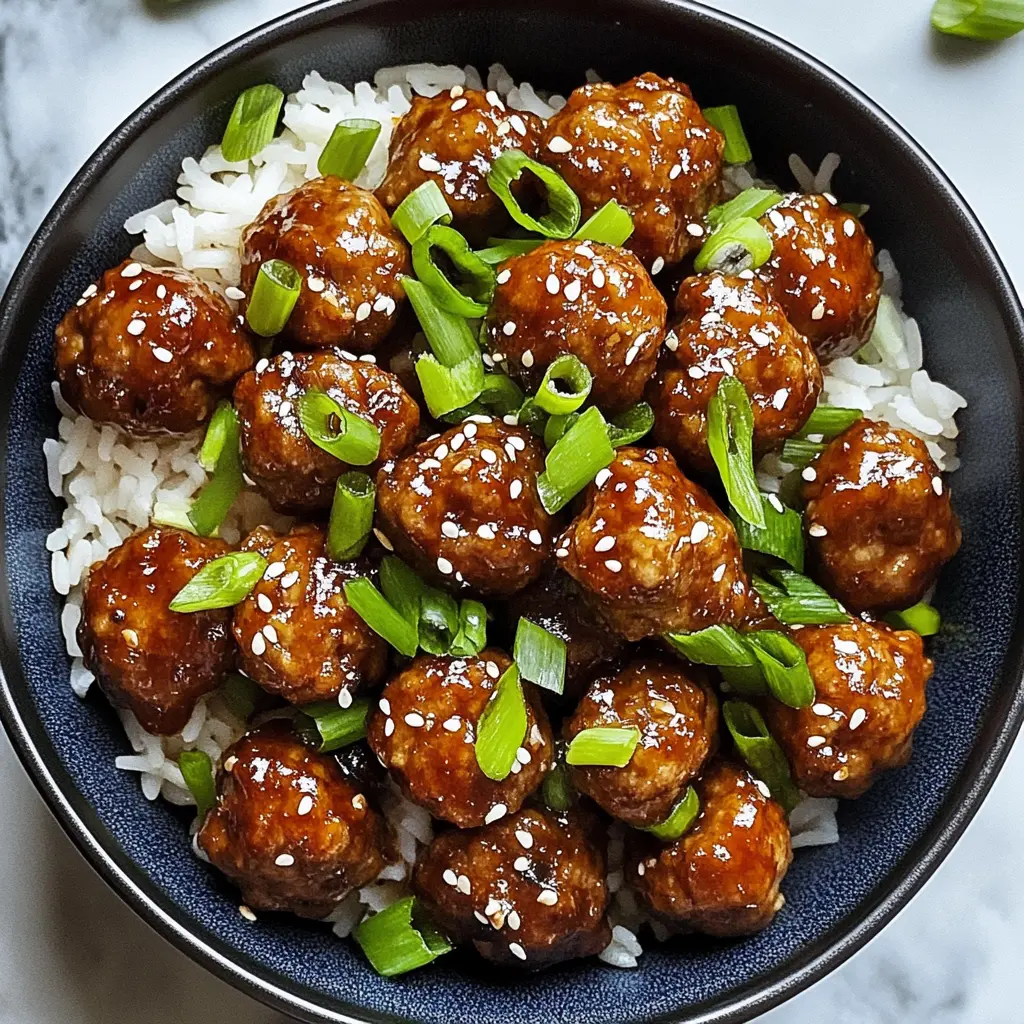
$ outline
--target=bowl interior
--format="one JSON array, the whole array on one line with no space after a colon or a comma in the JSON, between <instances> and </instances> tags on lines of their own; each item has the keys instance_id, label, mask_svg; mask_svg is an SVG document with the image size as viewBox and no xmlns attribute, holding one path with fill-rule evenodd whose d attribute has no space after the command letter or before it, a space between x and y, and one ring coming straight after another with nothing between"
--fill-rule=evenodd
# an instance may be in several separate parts
<instances>
[{"instance_id":1,"label":"bowl interior","mask_svg":"<svg viewBox=\"0 0 1024 1024\"><path fill-rule=\"evenodd\" d=\"M68 826L157 922L214 968L313 1019L381 1019L576 1022L646 1021L654 1018L740 1020L844 955L911 890L940 841L962 827L970 795L984 790L1017 721L1021 399L1019 314L1001 273L955 194L868 105L794 53L703 9L653 0L586 5L560 1L509 5L377 2L369 0L298 15L220 58L211 74L191 72L101 155L34 248L30 269L17 280L1 331L6 421L4 503L6 581L4 667L12 699L7 721ZM965 395L970 404L960 418L963 467L951 480L955 506L963 520L964 548L943 575L936 599L947 627L931 645L937 668L912 762L840 812L841 843L799 853L784 886L788 904L770 929L741 943L677 940L663 947L650 942L637 971L619 971L588 961L524 979L509 978L454 955L397 982L378 979L350 943L337 941L326 928L268 915L251 924L238 915L238 897L191 854L182 814L142 799L135 776L115 770L112 759L129 745L101 697L80 701L71 693L59 622L60 602L50 585L45 535L60 523L60 508L47 489L40 446L57 428L50 390L53 328L85 285L126 254L133 244L120 228L127 215L173 194L179 161L217 140L234 95L249 84L270 79L292 92L308 69L345 84L371 77L378 67L416 61L507 65L515 78L563 92L581 83L588 67L615 81L649 69L687 81L703 104L737 103L759 165L782 184L790 183L785 157L799 151L812 166L831 149L844 159L833 186L840 198L870 203L866 224L877 245L889 249L902 273L907 308L921 322L927 369Z\"/></svg>"}]
</instances>

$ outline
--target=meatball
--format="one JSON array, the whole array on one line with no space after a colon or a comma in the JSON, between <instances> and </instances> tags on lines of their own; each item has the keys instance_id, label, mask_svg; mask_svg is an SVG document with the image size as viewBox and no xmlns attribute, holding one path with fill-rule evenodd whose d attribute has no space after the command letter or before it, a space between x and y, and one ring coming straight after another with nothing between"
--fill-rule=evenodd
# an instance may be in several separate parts
<instances>
[{"instance_id":1,"label":"meatball","mask_svg":"<svg viewBox=\"0 0 1024 1024\"><path fill-rule=\"evenodd\" d=\"M766 927L785 901L778 889L792 859L789 829L783 809L763 793L754 778L746 769L727 762L715 762L695 785L700 799L700 813L693 827L678 839L666 845L645 833L630 832L631 847L627 863L627 877L655 917L677 932L701 932L720 938L752 934Z\"/></svg>"},{"instance_id":2,"label":"meatball","mask_svg":"<svg viewBox=\"0 0 1024 1024\"><path fill-rule=\"evenodd\" d=\"M419 408L395 376L372 363L326 352L296 354L286 352L262 361L235 386L234 403L240 419L242 455L247 475L278 511L295 514L330 508L337 478L351 467L312 443L304 432L298 414L297 401L308 389L323 389L345 409L373 423L381 434L380 460L391 459L415 439L419 428Z\"/></svg>"},{"instance_id":3,"label":"meatball","mask_svg":"<svg viewBox=\"0 0 1024 1024\"><path fill-rule=\"evenodd\" d=\"M113 423L135 436L188 433L204 423L236 378L253 365L253 350L225 299L192 274L174 267L149 267L132 260L106 271L98 285L91 284L56 329L56 370L63 397L78 411L95 420Z\"/></svg>"},{"instance_id":4,"label":"meatball","mask_svg":"<svg viewBox=\"0 0 1024 1024\"><path fill-rule=\"evenodd\" d=\"M413 97L411 109L401 118L392 135L388 171L376 194L392 212L412 191L431 180L441 188L453 216L453 225L478 244L509 223L503 204L486 182L492 164L505 150L518 149L535 158L542 125L538 118L526 112L509 112L494 91L468 90L458 86L433 98Z\"/></svg>"},{"instance_id":5,"label":"meatball","mask_svg":"<svg viewBox=\"0 0 1024 1024\"><path fill-rule=\"evenodd\" d=\"M886 625L853 619L845 625L806 627L793 631L792 636L806 654L816 693L814 706L797 710L766 699L764 709L769 729L785 751L798 785L811 796L857 797L866 791L880 772L905 764L910 757L913 731L922 719L926 706L926 684L932 673L933 663L925 656L921 639L915 632L890 630Z\"/></svg>"},{"instance_id":6,"label":"meatball","mask_svg":"<svg viewBox=\"0 0 1024 1024\"><path fill-rule=\"evenodd\" d=\"M534 969L598 953L610 942L610 930L604 915L608 900L603 845L593 840L601 834L600 824L589 814L528 809L486 826L468 831L449 831L440 835L420 854L413 875L414 889L434 919L455 942L471 942L482 957L500 964Z\"/></svg>"},{"instance_id":7,"label":"meatball","mask_svg":"<svg viewBox=\"0 0 1024 1024\"><path fill-rule=\"evenodd\" d=\"M270 199L243 235L241 287L249 296L262 262L281 258L297 269L302 279L302 291L281 336L299 345L314 348L342 348L357 352L369 352L389 333L405 296L399 278L412 272L409 250L399 232L391 226L390 217L372 193L333 176L311 179L292 191Z\"/></svg>"},{"instance_id":8,"label":"meatball","mask_svg":"<svg viewBox=\"0 0 1024 1024\"><path fill-rule=\"evenodd\" d=\"M501 676L512 662L504 653L489 648L473 659L421 655L387 684L368 722L368 739L371 747L410 800L426 808L436 817L464 828L490 823L518 810L525 800L539 785L554 760L553 741L549 722L531 684L523 683L529 724L513 770L502 782L489 779L477 765L475 745L477 723Z\"/></svg>"},{"instance_id":9,"label":"meatball","mask_svg":"<svg viewBox=\"0 0 1024 1024\"><path fill-rule=\"evenodd\" d=\"M302 743L284 720L275 720L247 733L228 750L217 776L217 798L198 835L198 843L211 862L238 886L247 905L256 910L289 911L305 918L325 918L350 891L373 880L384 867L396 860L393 835L383 816L329 755L320 754Z\"/></svg>"},{"instance_id":10,"label":"meatball","mask_svg":"<svg viewBox=\"0 0 1024 1024\"><path fill-rule=\"evenodd\" d=\"M133 535L90 570L85 586L82 613L76 636L87 666L95 673L106 696L115 706L131 710L148 732L164 735L177 734L188 722L200 697L220 685L234 666L234 652L230 628L230 608L179 614L168 607L179 590L208 562L227 553L225 542L155 525Z\"/></svg>"},{"instance_id":11,"label":"meatball","mask_svg":"<svg viewBox=\"0 0 1024 1024\"><path fill-rule=\"evenodd\" d=\"M962 533L943 480L923 441L907 431L863 418L832 441L804 474L803 496L807 502L805 519L818 575L827 589L852 609L901 609L917 603L934 582L944 564L958 551Z\"/></svg>"},{"instance_id":12,"label":"meatball","mask_svg":"<svg viewBox=\"0 0 1024 1024\"><path fill-rule=\"evenodd\" d=\"M245 540L241 549L260 552L269 564L263 577L234 611L233 630L239 649L242 670L266 690L297 704L339 697L344 690L351 694L379 681L387 668L388 646L348 605L343 588L344 581L369 574L357 560L338 564L327 555L325 535L317 526L303 524L282 537L266 527L258 527Z\"/></svg>"},{"instance_id":13,"label":"meatball","mask_svg":"<svg viewBox=\"0 0 1024 1024\"><path fill-rule=\"evenodd\" d=\"M600 472L587 490L583 510L556 541L556 553L562 568L583 585L588 601L609 626L631 641L672 631L694 632L712 624L738 622L744 613L748 587L743 571L740 548L732 523L718 509L707 493L681 473L670 454L663 448L644 449L627 447L619 449L611 465Z\"/></svg>"},{"instance_id":14,"label":"meatball","mask_svg":"<svg viewBox=\"0 0 1024 1024\"><path fill-rule=\"evenodd\" d=\"M506 261L499 270L495 294L487 319L491 348L508 372L520 380L529 391L536 391L549 364L558 356L568 352L578 357L593 374L592 400L607 412L619 411L640 400L645 385L654 369L664 332L668 307L638 259L631 252L598 243L570 241L548 241L530 252Z\"/></svg>"},{"instance_id":15,"label":"meatball","mask_svg":"<svg viewBox=\"0 0 1024 1024\"><path fill-rule=\"evenodd\" d=\"M686 464L704 472L714 469L707 443L707 407L724 375L734 375L743 383L752 404L754 449L759 455L778 446L803 426L816 404L822 385L821 371L812 347L794 328L760 281L715 273L686 279L680 286L676 302L678 321L659 359L657 371L645 394L655 413L654 437Z\"/></svg>"},{"instance_id":16,"label":"meatball","mask_svg":"<svg viewBox=\"0 0 1024 1024\"><path fill-rule=\"evenodd\" d=\"M760 218L773 242L773 256L757 271L797 331L806 336L823 361L855 351L869 339L880 296L881 276L874 264L874 247L857 218L837 206L832 196L793 193Z\"/></svg>"},{"instance_id":17,"label":"meatball","mask_svg":"<svg viewBox=\"0 0 1024 1024\"><path fill-rule=\"evenodd\" d=\"M563 109L549 119L542 138L541 159L559 172L581 200L585 218L613 198L633 215L634 231L626 244L646 265L656 269L677 262L702 243L704 217L709 207L719 200L724 137L706 122L687 85L648 72L618 87L610 83L592 83L574 90Z\"/></svg>"},{"instance_id":18,"label":"meatball","mask_svg":"<svg viewBox=\"0 0 1024 1024\"><path fill-rule=\"evenodd\" d=\"M430 578L454 590L467 589L483 595L506 596L518 591L539 576L550 552L555 523L542 507L535 481L545 462L542 450L530 432L491 421L481 422L470 420L420 445L395 464L385 464L377 475L377 516L380 529L403 557Z\"/></svg>"}]
</instances>

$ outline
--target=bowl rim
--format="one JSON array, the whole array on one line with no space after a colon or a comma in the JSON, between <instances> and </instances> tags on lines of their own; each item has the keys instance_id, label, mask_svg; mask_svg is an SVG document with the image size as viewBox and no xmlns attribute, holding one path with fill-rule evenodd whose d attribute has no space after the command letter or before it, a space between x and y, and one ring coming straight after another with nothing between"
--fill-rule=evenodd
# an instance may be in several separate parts
<instances>
[{"instance_id":1,"label":"bowl rim","mask_svg":"<svg viewBox=\"0 0 1024 1024\"><path fill-rule=\"evenodd\" d=\"M991 700L969 760L924 835L857 909L788 961L732 991L686 1011L687 1024L740 1024L796 995L848 959L886 924L936 870L978 810L1006 759L1024 718L1024 581L1017 581L1017 614L1001 673L1003 692ZM235 987L276 1010L313 1022L348 1024L400 1020L338 1000L344 1011L318 1006L238 958L226 956L160 905L162 900L129 875L113 837L101 834L73 805L32 734L31 725L19 707L9 680L24 681L6 582L6 549L0 545L4 585L0 615L0 716L19 759L65 833L111 888L159 933L189 957ZM47 213L17 265L0 304L0 354L5 358L39 264L68 218L121 155L148 128L197 87L268 48L356 13L401 7L401 0L317 0L246 31L198 60L139 105L90 155ZM1024 380L1024 311L1007 271L988 236L961 193L912 136L857 86L807 52L755 24L692 0L615 0L607 16L628 7L631 16L665 13L699 21L772 50L818 79L894 137L959 214L998 298L999 313L1011 340L1018 376ZM4 403L0 436L0 515L5 507L10 402ZM672 1011L653 1020L666 1024L682 1018ZM9 374L1 385L8 398L15 385ZM490 8L490 0L474 0L472 7Z\"/></svg>"}]
</instances>

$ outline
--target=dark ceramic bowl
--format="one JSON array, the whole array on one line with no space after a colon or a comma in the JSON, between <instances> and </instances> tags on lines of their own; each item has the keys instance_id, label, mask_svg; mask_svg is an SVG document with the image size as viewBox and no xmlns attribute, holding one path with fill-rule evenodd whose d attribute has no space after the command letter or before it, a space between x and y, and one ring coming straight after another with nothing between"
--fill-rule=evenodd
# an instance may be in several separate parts
<instances>
[{"instance_id":1,"label":"dark ceramic bowl","mask_svg":"<svg viewBox=\"0 0 1024 1024\"><path fill-rule=\"evenodd\" d=\"M1020 578L1022 314L1006 274L975 218L945 177L895 123L837 75L773 36L695 4L665 0L523 0L494 7L483 0L337 0L309 8L257 30L194 66L143 106L91 158L46 219L11 283L0 317L0 386L3 390L3 720L24 762L68 833L122 897L190 956L265 1002L311 1021L533 1022L742 1021L790 996L848 957L903 905L944 856L979 806L1018 731L1022 712ZM292 91L309 68L344 83L367 78L380 66L423 60L483 66L501 59L518 79L569 91L591 66L617 81L650 68L688 81L702 103L738 103L760 165L782 182L790 150L815 160L834 148L844 156L835 191L871 205L868 226L877 244L890 249L903 274L908 307L921 323L929 371L964 394L971 404L960 417L963 465L951 484L964 529L964 549L944 573L936 600L947 626L931 646L938 667L910 767L888 774L867 796L840 809L840 844L799 853L785 884L787 907L767 931L741 942L680 941L650 947L636 971L614 970L590 960L524 979L480 968L455 954L399 981L379 980L351 944L337 941L326 928L270 915L251 925L238 914L238 897L189 852L184 817L167 806L144 801L134 775L113 769L113 758L128 747L115 718L98 695L82 703L71 692L44 540L61 513L47 489L40 445L57 427L50 391L53 326L84 286L131 248L120 226L128 214L173 193L179 161L217 139L233 98L244 87L269 79Z\"/></svg>"}]
</instances>

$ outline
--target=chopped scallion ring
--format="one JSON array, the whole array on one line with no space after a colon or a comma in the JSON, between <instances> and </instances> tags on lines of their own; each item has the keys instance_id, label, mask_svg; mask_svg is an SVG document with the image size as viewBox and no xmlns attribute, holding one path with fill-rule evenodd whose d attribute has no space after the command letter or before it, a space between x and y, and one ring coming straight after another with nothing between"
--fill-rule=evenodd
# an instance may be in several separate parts
<instances>
[{"instance_id":1,"label":"chopped scallion ring","mask_svg":"<svg viewBox=\"0 0 1024 1024\"><path fill-rule=\"evenodd\" d=\"M449 594L436 588L424 585L420 601L419 636L419 646L426 652L436 655L448 654L459 629L459 606L455 599Z\"/></svg>"},{"instance_id":2,"label":"chopped scallion ring","mask_svg":"<svg viewBox=\"0 0 1024 1024\"><path fill-rule=\"evenodd\" d=\"M861 410L820 404L812 412L810 416L801 429L797 432L796 437L804 440L812 435L819 435L825 441L831 440L864 417Z\"/></svg>"},{"instance_id":3,"label":"chopped scallion ring","mask_svg":"<svg viewBox=\"0 0 1024 1024\"><path fill-rule=\"evenodd\" d=\"M646 435L654 426L654 412L648 403L641 401L610 419L608 423L609 438L612 446L616 448L634 444Z\"/></svg>"},{"instance_id":4,"label":"chopped scallion ring","mask_svg":"<svg viewBox=\"0 0 1024 1024\"><path fill-rule=\"evenodd\" d=\"M329 393L317 388L311 388L301 395L297 404L298 417L303 431L312 443L346 464L358 466L368 465L376 460L380 449L380 433L374 424L345 409Z\"/></svg>"},{"instance_id":5,"label":"chopped scallion ring","mask_svg":"<svg viewBox=\"0 0 1024 1024\"><path fill-rule=\"evenodd\" d=\"M769 691L776 699L793 708L804 708L814 703L815 689L804 651L788 636L780 632L771 630L760 630L746 635L746 639L759 664Z\"/></svg>"},{"instance_id":6,"label":"chopped scallion ring","mask_svg":"<svg viewBox=\"0 0 1024 1024\"><path fill-rule=\"evenodd\" d=\"M707 413L708 447L721 477L727 495L734 509L747 522L760 529L765 529L765 517L753 465L753 416L750 402L745 387L739 379L729 374L720 380L716 393L709 402Z\"/></svg>"},{"instance_id":7,"label":"chopped scallion ring","mask_svg":"<svg viewBox=\"0 0 1024 1024\"><path fill-rule=\"evenodd\" d=\"M584 403L591 392L593 377L586 365L574 355L564 354L555 358L547 368L534 399L540 408L552 415L563 415L575 411Z\"/></svg>"},{"instance_id":8,"label":"chopped scallion ring","mask_svg":"<svg viewBox=\"0 0 1024 1024\"><path fill-rule=\"evenodd\" d=\"M344 582L345 600L367 625L398 651L408 657L415 656L419 642L417 624L408 620L380 593L369 579L362 577Z\"/></svg>"},{"instance_id":9,"label":"chopped scallion ring","mask_svg":"<svg viewBox=\"0 0 1024 1024\"><path fill-rule=\"evenodd\" d=\"M211 536L216 533L244 484L240 447L240 429L237 413L231 405L225 405L218 408L207 432L215 431L217 437L211 442L208 454L214 450L218 450L213 473L189 508L188 517L199 536Z\"/></svg>"},{"instance_id":10,"label":"chopped scallion ring","mask_svg":"<svg viewBox=\"0 0 1024 1024\"><path fill-rule=\"evenodd\" d=\"M1001 40L1012 36L1024 29L1024 4L1019 0L936 0L932 8L931 21L934 28L941 32L977 40Z\"/></svg>"},{"instance_id":11,"label":"chopped scallion ring","mask_svg":"<svg viewBox=\"0 0 1024 1024\"><path fill-rule=\"evenodd\" d=\"M752 187L746 189L732 199L713 207L708 211L707 218L710 228L715 229L737 218L744 217L758 219L772 207L783 200L783 195L773 190Z\"/></svg>"},{"instance_id":12,"label":"chopped scallion ring","mask_svg":"<svg viewBox=\"0 0 1024 1024\"><path fill-rule=\"evenodd\" d=\"M582 730L573 737L566 750L566 761L569 765L580 766L606 766L622 768L629 762L640 739L640 730L634 727L599 726Z\"/></svg>"},{"instance_id":13,"label":"chopped scallion ring","mask_svg":"<svg viewBox=\"0 0 1024 1024\"><path fill-rule=\"evenodd\" d=\"M393 226L400 230L410 244L414 244L426 231L434 223L451 224L452 213L440 188L434 180L428 180L407 195L395 210L391 218Z\"/></svg>"},{"instance_id":14,"label":"chopped scallion ring","mask_svg":"<svg viewBox=\"0 0 1024 1024\"><path fill-rule=\"evenodd\" d=\"M579 225L581 209L578 197L556 171L532 159L520 150L506 150L495 160L487 177L488 185L501 201L515 222L521 226L549 238L565 239L571 237ZM518 180L526 170L538 178L547 194L548 212L537 219L524 211L511 191L511 184Z\"/></svg>"},{"instance_id":15,"label":"chopped scallion ring","mask_svg":"<svg viewBox=\"0 0 1024 1024\"><path fill-rule=\"evenodd\" d=\"M379 571L381 589L385 598L404 619L418 629L420 619L420 604L425 585L418 575L400 559L390 554L383 559Z\"/></svg>"},{"instance_id":16,"label":"chopped scallion ring","mask_svg":"<svg viewBox=\"0 0 1024 1024\"><path fill-rule=\"evenodd\" d=\"M634 227L631 213L614 200L609 200L597 210L582 224L573 237L582 240L587 240L614 246L623 246L632 234Z\"/></svg>"},{"instance_id":17,"label":"chopped scallion ring","mask_svg":"<svg viewBox=\"0 0 1024 1024\"><path fill-rule=\"evenodd\" d=\"M243 91L236 100L221 142L221 149L225 160L232 162L247 160L264 148L273 138L279 114L285 98L282 90L271 84L259 84Z\"/></svg>"},{"instance_id":18,"label":"chopped scallion ring","mask_svg":"<svg viewBox=\"0 0 1024 1024\"><path fill-rule=\"evenodd\" d=\"M461 602L459 610L459 627L448 653L455 657L472 657L480 653L487 645L487 612L485 606L476 600L466 599Z\"/></svg>"},{"instance_id":19,"label":"chopped scallion ring","mask_svg":"<svg viewBox=\"0 0 1024 1024\"><path fill-rule=\"evenodd\" d=\"M592 407L586 410L547 453L544 471L537 477L537 489L543 506L550 515L561 509L595 477L598 472L614 461L615 453L609 440L607 424L597 407Z\"/></svg>"},{"instance_id":20,"label":"chopped scallion ring","mask_svg":"<svg viewBox=\"0 0 1024 1024\"><path fill-rule=\"evenodd\" d=\"M248 720L263 703L268 696L257 683L248 677L238 673L231 673L217 692L232 714L244 722Z\"/></svg>"},{"instance_id":21,"label":"chopped scallion ring","mask_svg":"<svg viewBox=\"0 0 1024 1024\"><path fill-rule=\"evenodd\" d=\"M321 176L333 175L347 181L354 181L363 169L370 154L381 132L381 123L375 120L360 118L342 120L335 127L318 160L317 168Z\"/></svg>"},{"instance_id":22,"label":"chopped scallion ring","mask_svg":"<svg viewBox=\"0 0 1024 1024\"><path fill-rule=\"evenodd\" d=\"M232 431L232 425L237 426L237 418L231 403L223 399L217 406L211 418L198 456L198 460L203 469L210 473L214 470L226 443Z\"/></svg>"},{"instance_id":23,"label":"chopped scallion ring","mask_svg":"<svg viewBox=\"0 0 1024 1024\"><path fill-rule=\"evenodd\" d=\"M539 436L543 436L548 416L535 402L533 398L527 397L516 414L518 425L522 426Z\"/></svg>"},{"instance_id":24,"label":"chopped scallion ring","mask_svg":"<svg viewBox=\"0 0 1024 1024\"><path fill-rule=\"evenodd\" d=\"M368 475L359 471L350 471L341 475L336 483L327 536L327 553L335 561L346 561L356 558L364 548L372 528L375 499L375 485Z\"/></svg>"},{"instance_id":25,"label":"chopped scallion ring","mask_svg":"<svg viewBox=\"0 0 1024 1024\"><path fill-rule=\"evenodd\" d=\"M439 418L462 408L475 401L482 392L484 381L484 367L479 355L469 357L453 366L446 366L430 353L420 357L414 366L429 410L432 416Z\"/></svg>"},{"instance_id":26,"label":"chopped scallion ring","mask_svg":"<svg viewBox=\"0 0 1024 1024\"><path fill-rule=\"evenodd\" d=\"M825 450L826 444L798 438L789 438L784 443L782 451L782 461L802 469L815 460Z\"/></svg>"},{"instance_id":27,"label":"chopped scallion ring","mask_svg":"<svg viewBox=\"0 0 1024 1024\"><path fill-rule=\"evenodd\" d=\"M773 798L788 814L801 800L801 796L793 780L788 762L782 750L771 735L759 711L749 703L730 699L724 703L722 709L723 718L739 754L754 774L766 784Z\"/></svg>"},{"instance_id":28,"label":"chopped scallion ring","mask_svg":"<svg viewBox=\"0 0 1024 1024\"><path fill-rule=\"evenodd\" d=\"M216 788L212 762L208 754L200 750L188 750L180 753L178 759L178 767L196 804L198 820L203 820L216 803Z\"/></svg>"},{"instance_id":29,"label":"chopped scallion ring","mask_svg":"<svg viewBox=\"0 0 1024 1024\"><path fill-rule=\"evenodd\" d=\"M553 415L549 417L544 425L543 438L546 448L551 449L556 444L579 418L579 413L574 412L563 415Z\"/></svg>"},{"instance_id":30,"label":"chopped scallion ring","mask_svg":"<svg viewBox=\"0 0 1024 1024\"><path fill-rule=\"evenodd\" d=\"M526 618L520 617L514 643L514 659L523 678L543 688L560 695L564 688L567 647L564 640Z\"/></svg>"},{"instance_id":31,"label":"chopped scallion ring","mask_svg":"<svg viewBox=\"0 0 1024 1024\"><path fill-rule=\"evenodd\" d=\"M492 265L496 265L514 257L530 252L543 243L545 239L509 239L493 238L488 240L487 248L477 250L475 254L484 262Z\"/></svg>"},{"instance_id":32,"label":"chopped scallion ring","mask_svg":"<svg viewBox=\"0 0 1024 1024\"><path fill-rule=\"evenodd\" d=\"M296 727L305 740L322 752L331 752L358 741L367 735L366 723L369 710L369 701L365 699L356 699L347 707L343 708L335 701L322 701L300 706Z\"/></svg>"},{"instance_id":33,"label":"chopped scallion ring","mask_svg":"<svg viewBox=\"0 0 1024 1024\"><path fill-rule=\"evenodd\" d=\"M495 286L494 268L472 251L464 236L449 226L433 225L412 245L412 263L419 282L430 290L435 301L446 311L456 316L475 318L485 315L492 298ZM435 261L434 249L439 249L466 280L462 289L453 282Z\"/></svg>"},{"instance_id":34,"label":"chopped scallion ring","mask_svg":"<svg viewBox=\"0 0 1024 1024\"><path fill-rule=\"evenodd\" d=\"M253 551L236 551L220 557L206 563L178 592L169 604L170 610L181 613L189 613L235 606L245 598L263 575L268 563L262 555Z\"/></svg>"},{"instance_id":35,"label":"chopped scallion ring","mask_svg":"<svg viewBox=\"0 0 1024 1024\"><path fill-rule=\"evenodd\" d=\"M253 332L262 337L272 337L283 330L294 308L302 289L301 277L294 267L282 260L273 259L264 262L259 269L246 310L246 321Z\"/></svg>"},{"instance_id":36,"label":"chopped scallion ring","mask_svg":"<svg viewBox=\"0 0 1024 1024\"><path fill-rule=\"evenodd\" d=\"M728 164L743 164L752 160L752 153L744 132L736 105L726 105L721 107L703 108L702 112L705 120L725 136L724 159Z\"/></svg>"},{"instance_id":37,"label":"chopped scallion ring","mask_svg":"<svg viewBox=\"0 0 1024 1024\"><path fill-rule=\"evenodd\" d=\"M776 497L774 502L762 497L762 507L765 523L764 528L753 526L730 509L730 516L742 549L761 552L783 560L799 572L803 571L804 561L803 517L795 510L782 505Z\"/></svg>"},{"instance_id":38,"label":"chopped scallion ring","mask_svg":"<svg viewBox=\"0 0 1024 1024\"><path fill-rule=\"evenodd\" d=\"M938 610L926 602L920 602L904 610L891 612L884 617L885 622L894 628L900 630L911 630L922 636L931 636L937 634L941 626L941 617Z\"/></svg>"},{"instance_id":39,"label":"chopped scallion ring","mask_svg":"<svg viewBox=\"0 0 1024 1024\"><path fill-rule=\"evenodd\" d=\"M768 692L764 677L759 663L748 641L748 635L741 634L731 626L718 624L690 634L673 633L664 635L664 639L674 651L693 663L715 666L719 668L723 676L736 691L749 695L760 695Z\"/></svg>"},{"instance_id":40,"label":"chopped scallion ring","mask_svg":"<svg viewBox=\"0 0 1024 1024\"><path fill-rule=\"evenodd\" d=\"M564 812L570 810L575 802L575 793L565 765L557 761L553 768L544 778L541 791L541 798L548 808L556 812Z\"/></svg>"},{"instance_id":41,"label":"chopped scallion ring","mask_svg":"<svg viewBox=\"0 0 1024 1024\"><path fill-rule=\"evenodd\" d=\"M392 904L382 911L365 920L354 929L353 935L372 966L382 977L393 977L426 965L451 950L452 946L436 929L422 918L415 897L409 896Z\"/></svg>"},{"instance_id":42,"label":"chopped scallion ring","mask_svg":"<svg viewBox=\"0 0 1024 1024\"><path fill-rule=\"evenodd\" d=\"M700 803L695 789L692 785L687 787L683 796L677 803L667 818L661 823L643 829L662 841L669 842L676 840L691 828L696 821L700 813Z\"/></svg>"},{"instance_id":43,"label":"chopped scallion ring","mask_svg":"<svg viewBox=\"0 0 1024 1024\"><path fill-rule=\"evenodd\" d=\"M710 270L720 270L726 273L737 273L760 266L770 258L773 250L772 240L763 226L753 217L737 217L725 223L711 234L695 257L694 268L699 272Z\"/></svg>"},{"instance_id":44,"label":"chopped scallion ring","mask_svg":"<svg viewBox=\"0 0 1024 1024\"><path fill-rule=\"evenodd\" d=\"M752 579L754 587L773 615L785 625L814 625L841 624L849 621L849 616L835 599L813 581L797 572L781 568L768 571L774 583L757 576Z\"/></svg>"},{"instance_id":45,"label":"chopped scallion ring","mask_svg":"<svg viewBox=\"0 0 1024 1024\"><path fill-rule=\"evenodd\" d=\"M524 392L511 378L504 374L496 373L487 373L484 377L484 384L479 396L479 401L488 409L498 415L503 416L514 412L520 408L525 398Z\"/></svg>"},{"instance_id":46,"label":"chopped scallion ring","mask_svg":"<svg viewBox=\"0 0 1024 1024\"><path fill-rule=\"evenodd\" d=\"M517 752L525 737L528 723L527 711L518 668L514 663L502 675L495 686L494 690L477 723L475 746L475 754L478 765L485 776L494 781L502 781L508 776L516 760Z\"/></svg>"},{"instance_id":47,"label":"chopped scallion ring","mask_svg":"<svg viewBox=\"0 0 1024 1024\"><path fill-rule=\"evenodd\" d=\"M438 303L433 293L421 282L409 277L404 277L401 282L433 354L442 365L452 367L472 357L480 360L480 348L465 318L449 312Z\"/></svg>"}]
</instances>

